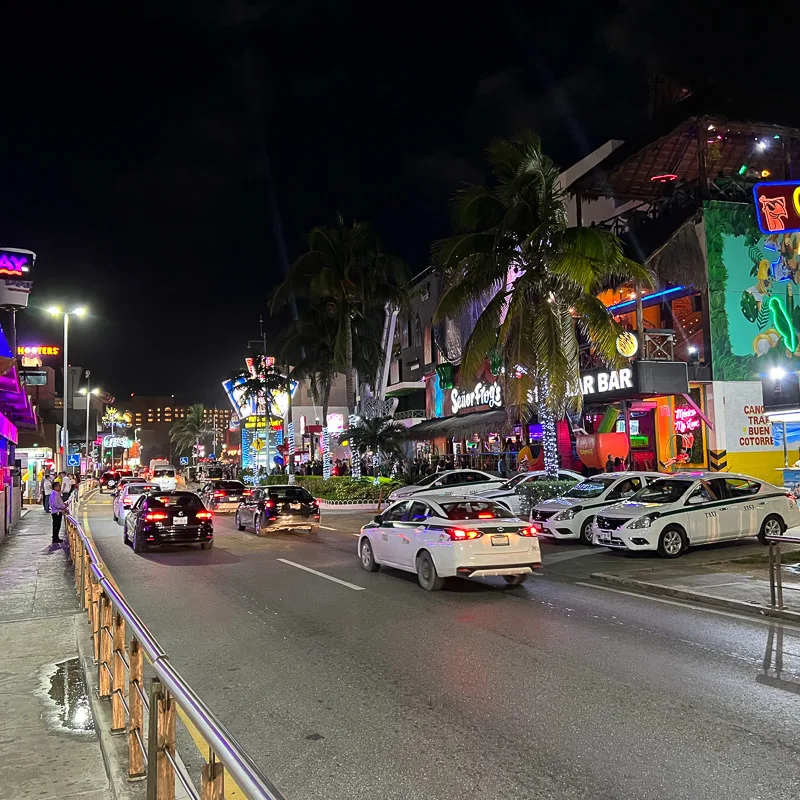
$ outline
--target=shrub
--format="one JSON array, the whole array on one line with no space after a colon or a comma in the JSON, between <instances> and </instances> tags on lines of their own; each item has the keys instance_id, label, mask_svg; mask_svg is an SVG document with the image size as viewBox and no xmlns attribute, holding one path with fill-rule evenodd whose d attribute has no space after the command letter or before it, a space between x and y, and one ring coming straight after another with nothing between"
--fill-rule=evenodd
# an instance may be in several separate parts
<instances>
[{"instance_id":1,"label":"shrub","mask_svg":"<svg viewBox=\"0 0 800 800\"><path fill-rule=\"evenodd\" d=\"M373 502L378 500L380 496L385 500L392 491L404 484L400 482L387 479L380 479L379 484L375 486L372 478L364 478L356 480L348 476L332 477L326 481L322 476L296 476L296 483L306 488L313 495L318 498L349 502ZM268 477L261 485L285 485L288 481L288 475L282 474Z\"/></svg>"},{"instance_id":2,"label":"shrub","mask_svg":"<svg viewBox=\"0 0 800 800\"><path fill-rule=\"evenodd\" d=\"M534 480L526 482L516 490L521 498L522 512L523 518L529 518L532 509L535 505L548 499L562 495L570 488L576 484L576 481L568 480Z\"/></svg>"}]
</instances>

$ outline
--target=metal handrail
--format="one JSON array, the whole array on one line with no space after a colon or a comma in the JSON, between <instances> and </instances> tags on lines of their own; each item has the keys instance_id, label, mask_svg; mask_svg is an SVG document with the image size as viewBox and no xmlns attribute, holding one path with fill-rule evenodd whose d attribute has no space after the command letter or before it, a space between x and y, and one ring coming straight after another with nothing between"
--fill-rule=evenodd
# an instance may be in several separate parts
<instances>
[{"instance_id":1,"label":"metal handrail","mask_svg":"<svg viewBox=\"0 0 800 800\"><path fill-rule=\"evenodd\" d=\"M103 570L104 564L93 542L86 534L70 509L66 515L67 529L80 543L82 551L88 556L90 575L99 590L128 626L131 634L152 663L152 667L164 690L178 705L197 729L214 754L214 759L220 763L250 800L285 800L284 795L261 771L235 738L182 677L170 662L169 656ZM80 571L75 549L71 545L70 552L76 572L76 589L80 578L80 593L85 596L86 588L82 557ZM146 763L156 761L142 744L142 731L133 727L129 733L137 739ZM146 694L137 679L135 687L150 715L158 713L146 699ZM101 640L103 631L113 638L113 634L103 622L99 621L92 635ZM125 657L124 651L112 650L111 658L120 657L125 668L131 669ZM100 657L97 662L101 672L103 667L113 676L106 662ZM173 764L171 754L167 748L161 748L168 761ZM90 606L89 611L91 622L97 614ZM95 653L104 646L95 641ZM184 777L175 772L176 777L183 783ZM123 706L130 717L128 703ZM119 698L124 701L123 691Z\"/></svg>"},{"instance_id":2,"label":"metal handrail","mask_svg":"<svg viewBox=\"0 0 800 800\"><path fill-rule=\"evenodd\" d=\"M772 609L784 610L782 576L782 568L780 544L784 543L795 544L800 544L800 537L782 536L766 536L765 539L768 545L768 570L770 586L770 603Z\"/></svg>"}]
</instances>

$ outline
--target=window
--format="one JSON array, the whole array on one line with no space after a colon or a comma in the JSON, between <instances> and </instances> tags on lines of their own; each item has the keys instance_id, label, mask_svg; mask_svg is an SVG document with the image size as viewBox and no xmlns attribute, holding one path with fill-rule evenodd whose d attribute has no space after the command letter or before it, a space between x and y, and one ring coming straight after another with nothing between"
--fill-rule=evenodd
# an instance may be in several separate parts
<instances>
[{"instance_id":1,"label":"window","mask_svg":"<svg viewBox=\"0 0 800 800\"><path fill-rule=\"evenodd\" d=\"M464 482L471 483L477 483L490 481L492 479L490 477L478 472L468 472L464 474L462 479Z\"/></svg>"},{"instance_id":2,"label":"window","mask_svg":"<svg viewBox=\"0 0 800 800\"><path fill-rule=\"evenodd\" d=\"M422 332L421 323L418 313L414 319L413 325L412 338L412 345L415 347L422 347Z\"/></svg>"},{"instance_id":3,"label":"window","mask_svg":"<svg viewBox=\"0 0 800 800\"><path fill-rule=\"evenodd\" d=\"M409 505L409 501L405 501L399 503L396 505L389 508L382 516L382 522L393 521L399 521L403 519L405 512Z\"/></svg>"},{"instance_id":4,"label":"window","mask_svg":"<svg viewBox=\"0 0 800 800\"><path fill-rule=\"evenodd\" d=\"M427 504L417 501L412 502L410 510L407 519L412 522L423 521L434 515L433 514L430 508Z\"/></svg>"},{"instance_id":5,"label":"window","mask_svg":"<svg viewBox=\"0 0 800 800\"><path fill-rule=\"evenodd\" d=\"M305 488L296 486L290 487L277 487L268 489L270 498L282 501L294 501L313 502L314 498Z\"/></svg>"},{"instance_id":6,"label":"window","mask_svg":"<svg viewBox=\"0 0 800 800\"><path fill-rule=\"evenodd\" d=\"M430 323L426 323L424 327L423 344L423 361L425 365L432 364L432 342L431 327Z\"/></svg>"},{"instance_id":7,"label":"window","mask_svg":"<svg viewBox=\"0 0 800 800\"><path fill-rule=\"evenodd\" d=\"M732 498L748 497L757 494L760 489L760 484L755 481L737 478L729 478L725 480L729 493Z\"/></svg>"},{"instance_id":8,"label":"window","mask_svg":"<svg viewBox=\"0 0 800 800\"><path fill-rule=\"evenodd\" d=\"M606 491L616 479L597 477L582 482L573 487L565 493L564 497L586 499L598 497Z\"/></svg>"},{"instance_id":9,"label":"window","mask_svg":"<svg viewBox=\"0 0 800 800\"><path fill-rule=\"evenodd\" d=\"M491 501L474 500L468 501L444 503L440 504L447 518L453 520L503 519L510 519L515 518L514 514L504 507Z\"/></svg>"},{"instance_id":10,"label":"window","mask_svg":"<svg viewBox=\"0 0 800 800\"><path fill-rule=\"evenodd\" d=\"M401 348L409 348L409 325L407 319L400 319L401 335Z\"/></svg>"},{"instance_id":11,"label":"window","mask_svg":"<svg viewBox=\"0 0 800 800\"><path fill-rule=\"evenodd\" d=\"M632 495L641 488L642 482L640 478L629 478L624 480L615 487L613 491L609 493L608 498L610 500L630 497Z\"/></svg>"}]
</instances>

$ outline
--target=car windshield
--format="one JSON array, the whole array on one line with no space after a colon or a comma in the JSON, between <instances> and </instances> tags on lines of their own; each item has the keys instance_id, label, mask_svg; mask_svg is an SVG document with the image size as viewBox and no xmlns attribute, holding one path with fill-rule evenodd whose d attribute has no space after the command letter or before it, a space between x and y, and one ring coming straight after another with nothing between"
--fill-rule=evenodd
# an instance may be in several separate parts
<instances>
[{"instance_id":1,"label":"car windshield","mask_svg":"<svg viewBox=\"0 0 800 800\"><path fill-rule=\"evenodd\" d=\"M494 502L488 501L469 500L464 501L444 503L440 504L447 518L453 520L509 519L516 516L507 509Z\"/></svg>"},{"instance_id":2,"label":"car windshield","mask_svg":"<svg viewBox=\"0 0 800 800\"><path fill-rule=\"evenodd\" d=\"M219 489L231 491L241 491L245 489L245 487L243 483L239 481L223 480L215 483L214 488Z\"/></svg>"},{"instance_id":3,"label":"car windshield","mask_svg":"<svg viewBox=\"0 0 800 800\"><path fill-rule=\"evenodd\" d=\"M439 477L441 473L432 473L419 481L413 485L420 486L427 486L433 482Z\"/></svg>"},{"instance_id":4,"label":"car windshield","mask_svg":"<svg viewBox=\"0 0 800 800\"><path fill-rule=\"evenodd\" d=\"M694 481L689 480L673 479L657 479L641 489L632 496L628 501L648 503L658 503L663 504L675 502L690 488Z\"/></svg>"},{"instance_id":5,"label":"car windshield","mask_svg":"<svg viewBox=\"0 0 800 800\"><path fill-rule=\"evenodd\" d=\"M171 468L155 468L153 475L155 477L175 477L175 470Z\"/></svg>"},{"instance_id":6,"label":"car windshield","mask_svg":"<svg viewBox=\"0 0 800 800\"><path fill-rule=\"evenodd\" d=\"M314 497L303 487L286 487L269 488L269 497L278 500L301 501L313 501Z\"/></svg>"},{"instance_id":7,"label":"car windshield","mask_svg":"<svg viewBox=\"0 0 800 800\"><path fill-rule=\"evenodd\" d=\"M517 475L503 483L501 487L503 489L514 489L526 480L533 477L528 473L522 473Z\"/></svg>"},{"instance_id":8,"label":"car windshield","mask_svg":"<svg viewBox=\"0 0 800 800\"><path fill-rule=\"evenodd\" d=\"M581 482L567 491L564 496L570 498L591 498L598 497L616 481L616 477L598 477Z\"/></svg>"},{"instance_id":9,"label":"car windshield","mask_svg":"<svg viewBox=\"0 0 800 800\"><path fill-rule=\"evenodd\" d=\"M149 509L150 508L182 507L190 510L195 509L200 509L204 507L202 502L198 496L192 493L184 492L184 493L160 494L152 494L147 501Z\"/></svg>"}]
</instances>

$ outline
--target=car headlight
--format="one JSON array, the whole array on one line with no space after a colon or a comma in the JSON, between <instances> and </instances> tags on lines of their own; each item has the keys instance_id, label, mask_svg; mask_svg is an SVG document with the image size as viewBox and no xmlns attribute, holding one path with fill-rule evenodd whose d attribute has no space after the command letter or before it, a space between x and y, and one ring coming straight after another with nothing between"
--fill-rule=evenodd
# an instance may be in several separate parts
<instances>
[{"instance_id":1,"label":"car headlight","mask_svg":"<svg viewBox=\"0 0 800 800\"><path fill-rule=\"evenodd\" d=\"M656 520L660 517L660 513L656 512L644 515L633 521L628 525L628 529L640 529L649 528L655 520Z\"/></svg>"},{"instance_id":2,"label":"car headlight","mask_svg":"<svg viewBox=\"0 0 800 800\"><path fill-rule=\"evenodd\" d=\"M577 513L579 513L583 508L579 506L575 506L557 513L552 517L553 521L563 521L573 519Z\"/></svg>"}]
</instances>

